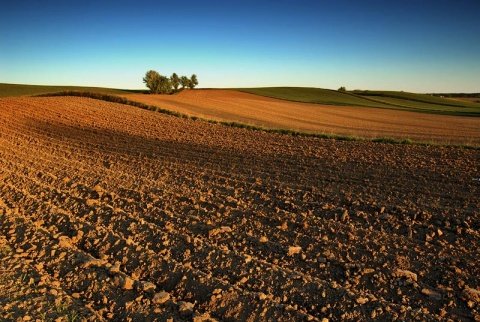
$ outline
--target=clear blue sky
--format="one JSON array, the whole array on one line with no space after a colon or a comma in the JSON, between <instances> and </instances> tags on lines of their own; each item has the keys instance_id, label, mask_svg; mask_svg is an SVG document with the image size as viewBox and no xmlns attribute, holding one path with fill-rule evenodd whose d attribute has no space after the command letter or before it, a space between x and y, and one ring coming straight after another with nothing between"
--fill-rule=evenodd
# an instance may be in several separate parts
<instances>
[{"instance_id":1,"label":"clear blue sky","mask_svg":"<svg viewBox=\"0 0 480 322\"><path fill-rule=\"evenodd\" d=\"M480 92L480 0L393 0L296 1L290 0L268 1L152 1L50 1L5 1L0 11L0 82L11 83L59 85L84 85L135 89L144 88L142 78L147 70L152 69L168 76L175 72L180 75L198 74L199 87L305 86L336 89L341 86L351 89L378 89L420 92Z\"/></svg>"}]
</instances>

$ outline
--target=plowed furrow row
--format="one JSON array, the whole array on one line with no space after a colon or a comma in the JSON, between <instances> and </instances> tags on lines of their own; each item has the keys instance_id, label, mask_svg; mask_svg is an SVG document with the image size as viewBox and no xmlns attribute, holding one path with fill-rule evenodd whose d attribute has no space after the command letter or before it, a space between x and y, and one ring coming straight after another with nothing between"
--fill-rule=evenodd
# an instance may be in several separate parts
<instances>
[{"instance_id":1,"label":"plowed furrow row","mask_svg":"<svg viewBox=\"0 0 480 322\"><path fill-rule=\"evenodd\" d=\"M0 291L12 289L7 298L0 296L0 319L16 320L29 313L31 319L73 318L70 308L91 320L136 321L173 319L177 321L205 320L240 321L246 320L285 321L327 318L331 321L404 320L476 320L480 312L476 298L479 286L479 219L478 150L322 140L256 132L171 117L117 104L82 98L0 98L0 269L12 268L11 278L19 284L17 288L0 274ZM37 316L21 304L21 290L28 290L26 301L48 316ZM24 273L32 274L33 282L22 283ZM57 305L54 293L64 302L65 311ZM25 263L25 270L14 261Z\"/></svg>"},{"instance_id":2,"label":"plowed furrow row","mask_svg":"<svg viewBox=\"0 0 480 322\"><path fill-rule=\"evenodd\" d=\"M238 228L236 229L244 229L244 235L237 233L234 240L228 239L223 239L223 244L228 247L234 245L241 245L240 247L247 249L246 243L249 245L250 252L254 252L257 248L261 249L266 247L266 251L260 251L259 255L271 256L268 251L275 248L269 247L264 243L258 243L258 237L253 239L252 234L247 225L239 225L238 221L234 223ZM326 245L319 245L318 247L312 244L312 240L320 240L320 238L316 239L314 231L310 236L311 238L307 238L300 232L296 232L293 235L289 232L290 237L299 240L305 239L305 242L300 244L305 251L308 247L310 250L321 249ZM282 251L274 252L274 260L280 260L286 252L286 247L283 247ZM264 221L259 223L258 227L264 227L268 229L269 223ZM280 237L280 242L283 242L288 245L292 243L292 241L288 239L282 241ZM328 276L333 272L328 271L322 275L322 278ZM282 218L288 219L288 214L283 212ZM360 263L366 261L366 259L363 255ZM258 236L262 236L260 231L256 231ZM342 231L345 229L337 228L337 231ZM311 271L311 267L307 267L307 271ZM354 257L353 257L358 263L359 259ZM152 218L151 220L156 220L156 218ZM335 243L332 240L330 244ZM343 251L343 255L345 256L345 251ZM256 221L256 217L252 220ZM275 229L273 226L269 228ZM343 238L344 242L347 238ZM179 226L181 227L182 221ZM317 236L321 238L321 235ZM239 237L242 240L238 240ZM182 217L181 213L179 216ZM204 218L202 213L202 218ZM245 241L248 240L248 243ZM220 243L222 243L221 239Z\"/></svg>"},{"instance_id":3,"label":"plowed furrow row","mask_svg":"<svg viewBox=\"0 0 480 322\"><path fill-rule=\"evenodd\" d=\"M226 302L226 308L222 306L220 310L233 309L236 305L236 301L247 303L257 300L259 295L234 287L226 281L212 277L213 275L180 263L171 258L165 257L143 247L132 238L137 236L122 236L123 232L115 229L116 227L103 226L100 218L109 215L104 214L91 224L87 221L78 220L78 216L74 216L61 209L57 208L53 205L51 209L43 209L42 213L47 215L30 214L30 218L34 218L49 230L54 232L50 239L54 245L63 237L67 237L68 241L60 242L60 245L68 245L67 248L71 246L78 251L77 245L88 252L81 254L77 252L70 256L60 254L60 257L70 261L84 261L83 266L97 266L101 262L90 254L96 255L101 258L113 257L111 262L120 262L128 274L144 281L152 280L179 298L184 298L201 302L210 301L209 295L215 290L223 290L231 297L235 299L234 303ZM11 187L4 186L0 188L6 196L15 196L5 201L11 205L22 204L29 204L34 200L34 196L25 196ZM50 275L60 271L60 275L55 277L60 278L61 274L65 273L64 279L68 281L68 273L60 270L63 263L59 262L57 266L50 266ZM17 240L20 246L28 240L41 240L45 244L45 238L25 235L25 240ZM203 290L206 294L193 298L189 295L192 289ZM285 305L272 305L272 310L284 311ZM103 267L110 268L111 264L104 260ZM249 316L250 312L236 312L236 314ZM109 294L103 285L99 291ZM87 294L88 298L96 298L95 294ZM278 313L270 312L269 314L280 317ZM129 222L129 218L123 218L122 222ZM81 237L76 240L80 230L82 232ZM298 313L300 319L306 313ZM47 243L45 250L50 251ZM86 292L83 290L69 290L74 291ZM115 234L107 233L114 230ZM7 191L9 187L14 190ZM208 302L203 305L208 307ZM294 315L295 310L291 309ZM51 248L56 249L55 245Z\"/></svg>"},{"instance_id":4,"label":"plowed furrow row","mask_svg":"<svg viewBox=\"0 0 480 322\"><path fill-rule=\"evenodd\" d=\"M208 267L210 272L203 272L204 275L211 275L226 281L231 285L240 283L243 287L255 292L261 292L261 290L269 290L271 297L283 302L294 304L302 308L307 312L315 314L322 302L318 295L328 290L331 296L336 292L331 291L329 285L315 277L309 276L287 268L281 269L264 260L260 260L253 256L229 250L235 242L217 246L213 246L201 235L194 236L193 241L190 234L165 233L157 225L130 218L123 212L113 213L110 208L83 207L85 200L79 200L80 204L67 202L63 205L73 209L77 213L88 214L82 218L94 224L89 230L100 229L97 227L104 227L106 231L114 231L122 236L124 240L129 240L136 245L144 245L145 249L152 250L156 253L163 254L163 259L172 257L176 262L187 262L188 266L200 268ZM265 247L271 254L280 253L276 262L284 256L285 249L277 243L276 247ZM167 231L181 231L181 227L173 227L169 226ZM112 249L111 254L118 254L122 252L117 249ZM53 194L46 199L56 201L55 194ZM252 248L253 253L258 254L258 245ZM345 289L340 289L339 299L345 293ZM234 273L240 266L246 274L240 272ZM100 252L95 246L89 251ZM71 227L66 231L74 231L78 227ZM44 187L39 190L48 192L48 188ZM132 258L127 253L123 258ZM54 220L55 217L50 217L45 220ZM101 239L94 235L93 240ZM270 272L267 277L263 276L266 272ZM101 256L107 255L102 251ZM201 258L199 262L194 259ZM62 206L61 201L57 206ZM191 255L193 260L188 260ZM47 223L55 224L55 221ZM144 272L136 274L144 275ZM262 281L261 285L256 283Z\"/></svg>"},{"instance_id":5,"label":"plowed furrow row","mask_svg":"<svg viewBox=\"0 0 480 322\"><path fill-rule=\"evenodd\" d=\"M172 257L177 257L177 260L183 261L179 256L184 256L183 252L192 248L191 244L185 242L185 240L192 239L189 235L182 235L170 233L163 233L155 224L149 223L145 230L139 229L131 229L130 227L141 224L137 220L109 212L105 213L105 209L101 211L90 212L74 202L70 207L74 209L79 213L89 214L84 219L92 221L98 227L105 227L112 231L119 233L123 232L124 238L130 238L130 236L137 240L137 244L149 245L155 252L162 253L172 253ZM217 249L200 238L194 237L198 245L194 251L196 252L194 258L201 258L200 262L192 263L196 267L208 267L211 275L222 277L221 273L227 270L234 272L236 268L241 268L247 260L253 262L248 265L250 270L251 280L265 280L268 284L269 278L263 278L256 274L262 274L265 270L272 271L271 265L253 260L251 255L237 255L226 248L222 249ZM293 276L298 276L298 273L292 271L287 274L284 270L276 273L272 273L273 278L277 279L279 278L287 280ZM280 297L277 293L277 298L286 298L288 294L297 298L308 298L306 293L297 295L291 293L296 293L295 288L284 290ZM305 286L301 288L318 290L322 286L317 284L310 287ZM232 284L241 279L240 276L233 275ZM273 279L270 287L283 284ZM46 200L56 201L55 194L51 194ZM311 278L306 275L306 280L302 283L312 284ZM48 189L44 187L38 190L44 191L48 193ZM159 247L162 241L166 241L163 247ZM222 260L222 258L229 258L228 263ZM174 245L174 247L167 248L164 246ZM65 202L64 206L69 206L69 202ZM158 241L159 236L164 236ZM145 227L145 223L141 226Z\"/></svg>"}]
</instances>

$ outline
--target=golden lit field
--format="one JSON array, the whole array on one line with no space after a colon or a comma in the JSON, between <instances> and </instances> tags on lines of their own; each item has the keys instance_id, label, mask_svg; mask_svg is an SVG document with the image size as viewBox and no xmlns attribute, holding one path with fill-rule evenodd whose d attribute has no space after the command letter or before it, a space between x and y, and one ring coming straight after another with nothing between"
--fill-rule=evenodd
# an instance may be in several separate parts
<instances>
[{"instance_id":1,"label":"golden lit field","mask_svg":"<svg viewBox=\"0 0 480 322\"><path fill-rule=\"evenodd\" d=\"M223 121L234 121L267 128L288 129L305 132L324 134L335 134L368 138L388 137L400 139L407 138L415 141L451 144L459 144L480 145L480 118L419 113L397 110L363 107L341 106L301 103L275 99L229 90L186 90L176 95L158 95L132 94L122 95L129 99L194 116Z\"/></svg>"},{"instance_id":2,"label":"golden lit field","mask_svg":"<svg viewBox=\"0 0 480 322\"><path fill-rule=\"evenodd\" d=\"M480 199L479 150L450 147L344 141L268 133L172 116L121 104L80 97L21 97L0 99L0 321L174 321L178 322L247 321L478 321L480 317L479 216ZM320 115L345 122L345 132L350 122L363 122L347 114L344 108L294 104L224 91L194 91L171 97L139 96L160 103L189 107L197 114L207 102L221 115L228 106L236 106L232 114L255 120L257 114L273 124L281 124L288 107L317 111L313 124L320 124ZM245 106L264 107L269 113L256 113ZM306 117L290 120L291 124L306 124ZM360 109L379 113L383 110Z\"/></svg>"}]
</instances>

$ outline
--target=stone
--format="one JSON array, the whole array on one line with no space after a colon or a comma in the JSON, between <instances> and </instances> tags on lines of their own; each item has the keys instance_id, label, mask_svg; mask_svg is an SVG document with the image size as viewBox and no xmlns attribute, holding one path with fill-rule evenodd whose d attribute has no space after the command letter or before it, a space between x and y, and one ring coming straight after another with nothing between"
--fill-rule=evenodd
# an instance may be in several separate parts
<instances>
[{"instance_id":1,"label":"stone","mask_svg":"<svg viewBox=\"0 0 480 322\"><path fill-rule=\"evenodd\" d=\"M302 248L298 246L290 246L288 249L288 255L291 256L296 255L294 254L299 254L302 250Z\"/></svg>"},{"instance_id":2,"label":"stone","mask_svg":"<svg viewBox=\"0 0 480 322\"><path fill-rule=\"evenodd\" d=\"M428 296L429 297L436 300L440 300L442 299L442 295L439 293L435 291L428 288L422 288L421 293Z\"/></svg>"},{"instance_id":3,"label":"stone","mask_svg":"<svg viewBox=\"0 0 480 322\"><path fill-rule=\"evenodd\" d=\"M154 304L163 304L169 300L170 298L170 294L164 291L157 293L156 293L153 298L152 301Z\"/></svg>"},{"instance_id":4,"label":"stone","mask_svg":"<svg viewBox=\"0 0 480 322\"><path fill-rule=\"evenodd\" d=\"M187 316L193 314L194 304L189 302L181 301L177 304L179 304L179 313L184 316Z\"/></svg>"},{"instance_id":5,"label":"stone","mask_svg":"<svg viewBox=\"0 0 480 322\"><path fill-rule=\"evenodd\" d=\"M216 322L219 321L214 318L210 317L209 313L203 313L205 314L198 315L193 317L193 322Z\"/></svg>"},{"instance_id":6,"label":"stone","mask_svg":"<svg viewBox=\"0 0 480 322\"><path fill-rule=\"evenodd\" d=\"M135 282L131 277L127 276L125 276L125 278L123 280L122 288L126 290L132 290L134 286Z\"/></svg>"},{"instance_id":7,"label":"stone","mask_svg":"<svg viewBox=\"0 0 480 322\"><path fill-rule=\"evenodd\" d=\"M92 207L98 205L100 205L100 202L98 200L92 199L87 199L85 202L87 206Z\"/></svg>"},{"instance_id":8,"label":"stone","mask_svg":"<svg viewBox=\"0 0 480 322\"><path fill-rule=\"evenodd\" d=\"M71 242L69 237L65 236L60 236L58 240L59 240L58 246L62 248L71 248L72 246Z\"/></svg>"},{"instance_id":9,"label":"stone","mask_svg":"<svg viewBox=\"0 0 480 322\"><path fill-rule=\"evenodd\" d=\"M406 270L397 269L393 274L392 272L392 276L397 277L404 277L404 278L412 280L416 282L417 280L417 274L410 271Z\"/></svg>"},{"instance_id":10,"label":"stone","mask_svg":"<svg viewBox=\"0 0 480 322\"><path fill-rule=\"evenodd\" d=\"M470 301L475 303L480 304L480 291L466 286L462 293L462 299L466 301L466 302Z\"/></svg>"},{"instance_id":11,"label":"stone","mask_svg":"<svg viewBox=\"0 0 480 322\"><path fill-rule=\"evenodd\" d=\"M116 263L112 265L109 269L109 273L112 275L114 275L120 273L120 264Z\"/></svg>"},{"instance_id":12,"label":"stone","mask_svg":"<svg viewBox=\"0 0 480 322\"><path fill-rule=\"evenodd\" d=\"M208 234L209 239L210 238L218 234L223 233L227 233L232 232L232 229L228 226L221 226L223 227L215 228L211 229Z\"/></svg>"},{"instance_id":13,"label":"stone","mask_svg":"<svg viewBox=\"0 0 480 322\"><path fill-rule=\"evenodd\" d=\"M357 303L362 305L368 302L369 300L369 299L364 297L360 297L356 299L356 301Z\"/></svg>"},{"instance_id":14,"label":"stone","mask_svg":"<svg viewBox=\"0 0 480 322\"><path fill-rule=\"evenodd\" d=\"M156 285L150 282L146 281L138 281L136 284L136 289L139 291L148 292L152 292L156 289Z\"/></svg>"},{"instance_id":15,"label":"stone","mask_svg":"<svg viewBox=\"0 0 480 322\"><path fill-rule=\"evenodd\" d=\"M83 268L87 268L92 266L96 267L100 267L105 265L108 262L105 260L93 258L88 258L84 263L82 266Z\"/></svg>"}]
</instances>

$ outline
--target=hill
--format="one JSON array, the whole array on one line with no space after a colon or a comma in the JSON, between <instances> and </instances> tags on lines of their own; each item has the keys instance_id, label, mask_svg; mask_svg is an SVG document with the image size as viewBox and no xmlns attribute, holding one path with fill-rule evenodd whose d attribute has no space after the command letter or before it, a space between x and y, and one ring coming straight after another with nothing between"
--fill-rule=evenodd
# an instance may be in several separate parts
<instances>
[{"instance_id":1,"label":"hill","mask_svg":"<svg viewBox=\"0 0 480 322\"><path fill-rule=\"evenodd\" d=\"M110 88L94 87L72 86L56 86L36 85L14 84L0 83L0 97L6 97L29 96L43 94L60 92L69 91L77 91L90 92L112 94L118 95L123 94L143 92L140 90L127 90Z\"/></svg>"},{"instance_id":2,"label":"hill","mask_svg":"<svg viewBox=\"0 0 480 322\"><path fill-rule=\"evenodd\" d=\"M424 94L419 94L396 91L359 91L341 92L333 90L315 88L293 87L266 87L264 88L238 88L237 90L263 96L287 100L310 103L337 105L359 106L407 110L427 113L457 115L472 116L480 116L480 103L464 101L454 101L450 99Z\"/></svg>"},{"instance_id":3,"label":"hill","mask_svg":"<svg viewBox=\"0 0 480 322\"><path fill-rule=\"evenodd\" d=\"M340 141L250 131L156 113L131 106L80 97L21 97L0 99L0 295L0 320L13 321L193 321L393 321L471 321L478 315L480 272L478 250L480 246L478 207L480 188L478 180L479 152L474 150L441 147Z\"/></svg>"},{"instance_id":4,"label":"hill","mask_svg":"<svg viewBox=\"0 0 480 322\"><path fill-rule=\"evenodd\" d=\"M432 142L446 144L453 144L480 145L480 118L443 115L436 115L384 108L377 108L358 106L346 106L309 103L281 100L233 90L211 90L187 90L175 95L155 95L133 94L124 95L127 99L181 113L189 116L224 122L235 122L268 129L282 129L335 137L335 135L373 139L387 137L399 140L409 139L418 142Z\"/></svg>"}]
</instances>

